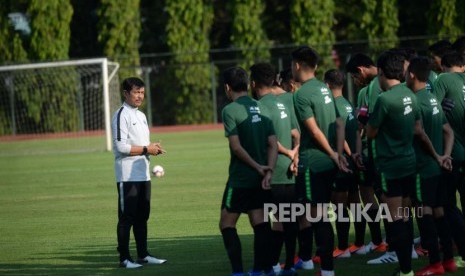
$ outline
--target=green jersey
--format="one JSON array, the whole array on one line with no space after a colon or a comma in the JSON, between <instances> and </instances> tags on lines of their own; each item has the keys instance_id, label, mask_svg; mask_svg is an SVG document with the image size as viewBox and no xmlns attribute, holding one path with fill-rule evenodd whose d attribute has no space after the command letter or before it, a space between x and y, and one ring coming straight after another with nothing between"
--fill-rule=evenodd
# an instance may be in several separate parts
<instances>
[{"instance_id":1,"label":"green jersey","mask_svg":"<svg viewBox=\"0 0 465 276\"><path fill-rule=\"evenodd\" d=\"M431 93L433 93L433 86L438 76L434 71L430 71L430 73L428 79L426 83L426 90Z\"/></svg>"},{"instance_id":2,"label":"green jersey","mask_svg":"<svg viewBox=\"0 0 465 276\"><path fill-rule=\"evenodd\" d=\"M356 144L357 138L358 122L355 117L354 110L352 106L349 101L342 96L341 96L334 98L337 111L345 124L345 139L347 142L352 153L356 152ZM354 165L351 158L348 158L351 169L354 169ZM344 173L339 173L342 174Z\"/></svg>"},{"instance_id":3,"label":"green jersey","mask_svg":"<svg viewBox=\"0 0 465 276\"><path fill-rule=\"evenodd\" d=\"M373 127L378 129L378 133L375 139L375 143L373 155L375 159L375 163L379 170L384 175L386 179L398 179L415 173L416 169L416 159L413 147L413 142L415 122L420 119L420 113L417 104L416 98L412 91L408 89L405 85L399 84L392 87L388 90L380 94L370 117L368 124Z\"/></svg>"},{"instance_id":4,"label":"green jersey","mask_svg":"<svg viewBox=\"0 0 465 276\"><path fill-rule=\"evenodd\" d=\"M358 96L357 102L358 108L362 107L363 106L368 106L368 111L370 114L373 110L376 102L381 92L383 92L380 86L378 78L379 77L375 77L370 83L369 85L361 89Z\"/></svg>"},{"instance_id":5,"label":"green jersey","mask_svg":"<svg viewBox=\"0 0 465 276\"><path fill-rule=\"evenodd\" d=\"M433 91L439 102L442 102L445 97L454 102L454 106L450 112L446 112L446 118L454 132L454 143L452 155L453 159L459 161L465 161L465 147L464 149L465 141L465 73L444 73L439 75L433 87Z\"/></svg>"},{"instance_id":6,"label":"green jersey","mask_svg":"<svg viewBox=\"0 0 465 276\"><path fill-rule=\"evenodd\" d=\"M300 131L298 122L295 114L294 99L293 100L294 96L291 92L288 92L277 95L278 99L278 100L284 104L286 106L290 113L292 126L292 129L296 129Z\"/></svg>"},{"instance_id":7,"label":"green jersey","mask_svg":"<svg viewBox=\"0 0 465 276\"><path fill-rule=\"evenodd\" d=\"M294 102L297 118L300 124L301 132L301 140L299 154L300 165L307 167L313 172L322 172L334 169L335 165L328 155L322 151L320 146L314 139L305 125L305 121L310 118L314 117L318 126L327 139L332 148L336 150L336 117L338 116L336 111L333 97L327 86L316 78L312 78L304 83L298 91L294 95Z\"/></svg>"},{"instance_id":8,"label":"green jersey","mask_svg":"<svg viewBox=\"0 0 465 276\"><path fill-rule=\"evenodd\" d=\"M425 88L415 93L420 111L422 122L425 132L429 138L436 152L441 155L443 154L443 125L447 122L441 106L434 95ZM428 178L441 174L441 169L439 165L431 155L425 151L423 147L418 141L414 141L414 145L417 161L417 170L421 177Z\"/></svg>"},{"instance_id":9,"label":"green jersey","mask_svg":"<svg viewBox=\"0 0 465 276\"><path fill-rule=\"evenodd\" d=\"M285 104L281 102L279 97L278 97L270 93L261 98L259 101L266 110L266 112L271 120L279 143L285 148L292 149L292 139L291 132L292 128L291 117L291 113L287 108ZM273 172L271 183L274 184L295 184L295 180L293 174L289 172L289 167L292 161L289 157L279 152L277 159L276 165Z\"/></svg>"},{"instance_id":10,"label":"green jersey","mask_svg":"<svg viewBox=\"0 0 465 276\"><path fill-rule=\"evenodd\" d=\"M222 118L226 137L237 135L241 145L248 154L258 163L262 165L267 165L268 151L268 137L275 134L271 121L269 118L262 114L262 105L248 96L242 96L226 106L222 111ZM229 177L228 182L231 187L236 188L258 188L261 184L262 176L256 170L245 163L234 154L230 148L231 158L229 168Z\"/></svg>"}]
</instances>

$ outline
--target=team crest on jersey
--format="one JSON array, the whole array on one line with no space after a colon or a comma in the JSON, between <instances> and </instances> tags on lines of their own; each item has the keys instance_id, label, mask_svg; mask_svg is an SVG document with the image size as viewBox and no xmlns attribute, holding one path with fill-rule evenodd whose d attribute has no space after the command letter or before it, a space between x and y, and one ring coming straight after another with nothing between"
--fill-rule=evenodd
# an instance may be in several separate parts
<instances>
[{"instance_id":1,"label":"team crest on jersey","mask_svg":"<svg viewBox=\"0 0 465 276\"><path fill-rule=\"evenodd\" d=\"M281 119L287 118L288 116L285 111L281 111L280 115Z\"/></svg>"},{"instance_id":2,"label":"team crest on jersey","mask_svg":"<svg viewBox=\"0 0 465 276\"><path fill-rule=\"evenodd\" d=\"M406 105L412 104L412 100L411 97L407 96L408 97L404 97L403 100L403 104Z\"/></svg>"},{"instance_id":3,"label":"team crest on jersey","mask_svg":"<svg viewBox=\"0 0 465 276\"><path fill-rule=\"evenodd\" d=\"M250 106L249 111L251 113L258 113L259 115L260 111L260 108L257 106Z\"/></svg>"},{"instance_id":4,"label":"team crest on jersey","mask_svg":"<svg viewBox=\"0 0 465 276\"><path fill-rule=\"evenodd\" d=\"M439 110L437 106L436 105L433 109L433 115L439 114Z\"/></svg>"},{"instance_id":5,"label":"team crest on jersey","mask_svg":"<svg viewBox=\"0 0 465 276\"><path fill-rule=\"evenodd\" d=\"M253 115L252 117L252 121L250 122L254 123L261 122L261 117L258 115Z\"/></svg>"},{"instance_id":6,"label":"team crest on jersey","mask_svg":"<svg viewBox=\"0 0 465 276\"><path fill-rule=\"evenodd\" d=\"M327 96L325 96L324 100L325 98L325 104L328 104L332 102L331 97Z\"/></svg>"},{"instance_id":7,"label":"team crest on jersey","mask_svg":"<svg viewBox=\"0 0 465 276\"><path fill-rule=\"evenodd\" d=\"M413 110L411 106L410 105L406 105L408 106L405 106L404 111L404 115L406 115L412 112Z\"/></svg>"}]
</instances>

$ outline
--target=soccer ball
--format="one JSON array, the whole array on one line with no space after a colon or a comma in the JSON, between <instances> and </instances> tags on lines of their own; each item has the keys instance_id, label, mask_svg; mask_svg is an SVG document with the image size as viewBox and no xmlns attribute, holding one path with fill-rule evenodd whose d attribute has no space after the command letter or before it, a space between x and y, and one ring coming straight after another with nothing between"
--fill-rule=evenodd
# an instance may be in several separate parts
<instances>
[{"instance_id":1,"label":"soccer ball","mask_svg":"<svg viewBox=\"0 0 465 276\"><path fill-rule=\"evenodd\" d=\"M153 175L157 177L160 177L164 176L164 171L163 167L159 165L155 165L152 170Z\"/></svg>"}]
</instances>

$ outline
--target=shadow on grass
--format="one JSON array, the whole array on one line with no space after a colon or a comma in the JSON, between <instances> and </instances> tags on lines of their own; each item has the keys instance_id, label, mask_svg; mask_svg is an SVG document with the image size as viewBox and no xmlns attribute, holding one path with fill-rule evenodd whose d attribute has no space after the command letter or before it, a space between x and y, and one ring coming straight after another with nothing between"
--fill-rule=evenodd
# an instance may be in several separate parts
<instances>
[{"instance_id":1,"label":"shadow on grass","mask_svg":"<svg viewBox=\"0 0 465 276\"><path fill-rule=\"evenodd\" d=\"M142 275L230 275L230 266L220 235L214 236L185 237L166 239L149 239L149 251L154 256L167 259L168 263L161 265L146 265L142 269L128 270L118 268L118 255L116 249L116 242L112 245L81 246L76 248L66 248L59 252L36 254L27 260L22 260L18 263L0 263L0 275L130 275L135 274ZM252 235L241 235L243 250L244 267L250 267L252 262ZM131 243L131 253L134 259L136 258L135 245L132 238Z\"/></svg>"},{"instance_id":2,"label":"shadow on grass","mask_svg":"<svg viewBox=\"0 0 465 276\"><path fill-rule=\"evenodd\" d=\"M51 252L46 251L42 254L37 254L29 259L16 263L0 263L0 275L194 275L202 275L221 276L230 275L230 266L220 234L215 236L207 236L185 237L165 239L149 239L149 248L151 253L157 257L168 259L168 263L161 265L146 265L142 269L128 270L118 268L118 256L116 250L116 244L108 245L90 245L64 249L58 252ZM366 261L381 255L372 253L364 256L354 256L349 259L335 259L335 266L337 275L349 276L362 275L362 270L364 275L391 275L395 270L398 264L380 265L366 265ZM253 235L241 235L244 269L249 269L252 265L252 249ZM413 261L413 269L417 270L427 263L427 258ZM299 271L299 276L315 275L315 270L311 271ZM131 248L135 247L133 240L131 240ZM137 254L132 250L133 258Z\"/></svg>"}]
</instances>

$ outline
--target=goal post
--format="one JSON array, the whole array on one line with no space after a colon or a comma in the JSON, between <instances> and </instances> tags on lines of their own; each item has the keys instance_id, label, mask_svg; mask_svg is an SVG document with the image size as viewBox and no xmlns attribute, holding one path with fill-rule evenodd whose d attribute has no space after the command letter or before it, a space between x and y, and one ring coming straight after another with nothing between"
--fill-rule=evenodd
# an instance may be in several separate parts
<instances>
[{"instance_id":1,"label":"goal post","mask_svg":"<svg viewBox=\"0 0 465 276\"><path fill-rule=\"evenodd\" d=\"M0 140L15 140L25 138L77 138L70 141L68 149L72 151L78 151L111 150L111 115L121 104L121 97L117 72L120 65L105 58L88 59L0 66ZM106 137L101 140L94 138L98 145L90 146L93 142L85 142L86 137L98 137Z\"/></svg>"}]
</instances>

